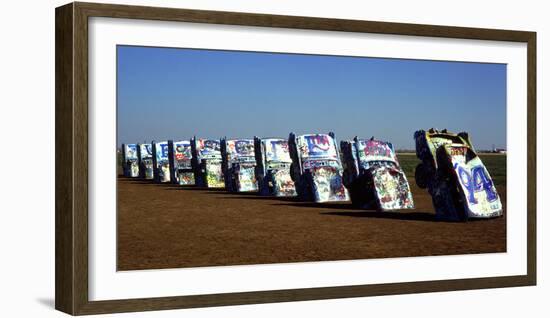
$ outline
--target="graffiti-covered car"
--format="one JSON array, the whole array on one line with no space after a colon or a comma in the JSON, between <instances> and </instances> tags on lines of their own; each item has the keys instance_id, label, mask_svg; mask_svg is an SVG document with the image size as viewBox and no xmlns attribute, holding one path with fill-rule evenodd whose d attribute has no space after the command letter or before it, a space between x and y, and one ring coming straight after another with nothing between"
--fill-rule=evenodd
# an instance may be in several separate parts
<instances>
[{"instance_id":1,"label":"graffiti-covered car","mask_svg":"<svg viewBox=\"0 0 550 318\"><path fill-rule=\"evenodd\" d=\"M155 182L160 183L165 183L171 181L170 175L169 152L168 142L166 141L158 142L152 141L153 153L153 164L154 178Z\"/></svg>"},{"instance_id":2,"label":"graffiti-covered car","mask_svg":"<svg viewBox=\"0 0 550 318\"><path fill-rule=\"evenodd\" d=\"M291 159L287 140L279 138L262 138L254 137L254 144L256 159L256 176L258 183L259 193L262 195L269 195L285 197L290 196L296 196L295 186L290 174Z\"/></svg>"},{"instance_id":3,"label":"graffiti-covered car","mask_svg":"<svg viewBox=\"0 0 550 318\"><path fill-rule=\"evenodd\" d=\"M154 175L153 169L153 165L152 144L148 143L146 144L138 144L137 148L138 152L139 176L145 179L153 179Z\"/></svg>"},{"instance_id":4,"label":"graffiti-covered car","mask_svg":"<svg viewBox=\"0 0 550 318\"><path fill-rule=\"evenodd\" d=\"M222 188L225 186L222 168L222 162L220 142L219 140L209 139L203 139L194 137L191 139L192 155L192 162L196 185L201 187L216 188Z\"/></svg>"},{"instance_id":5,"label":"graffiti-covered car","mask_svg":"<svg viewBox=\"0 0 550 318\"><path fill-rule=\"evenodd\" d=\"M349 192L353 205L361 208L370 209L376 209L381 211L403 209L412 209L414 206L412 195L406 176L400 166L392 144L388 142L371 139L366 140L355 137L353 141L341 141L341 149L343 156L344 176L344 183Z\"/></svg>"},{"instance_id":6,"label":"graffiti-covered car","mask_svg":"<svg viewBox=\"0 0 550 318\"><path fill-rule=\"evenodd\" d=\"M415 174L416 183L421 188L427 188L432 197L432 201L438 218L447 220L464 221L470 218L487 218L501 216L503 211L501 201L490 175L483 163L475 151L468 134L464 132L456 134L444 130L440 131L433 129L427 131L421 130L415 132L416 152L417 156L422 162L416 167Z\"/></svg>"},{"instance_id":7,"label":"graffiti-covered car","mask_svg":"<svg viewBox=\"0 0 550 318\"><path fill-rule=\"evenodd\" d=\"M192 165L192 155L191 142L188 140L179 141L175 141L169 140L169 149L168 147L169 152L170 176L172 183L183 185L194 185L195 183L194 173Z\"/></svg>"},{"instance_id":8,"label":"graffiti-covered car","mask_svg":"<svg viewBox=\"0 0 550 318\"><path fill-rule=\"evenodd\" d=\"M137 144L122 144L122 161L123 175L127 177L139 177L139 170L137 150Z\"/></svg>"},{"instance_id":9,"label":"graffiti-covered car","mask_svg":"<svg viewBox=\"0 0 550 318\"><path fill-rule=\"evenodd\" d=\"M288 140L290 155L292 160L291 175L296 187L297 193L300 198L305 201L325 202L332 201L347 201L349 198L347 190L344 185L342 176L343 170L339 153L333 133L325 134L313 134L297 135L291 133Z\"/></svg>"},{"instance_id":10,"label":"graffiti-covered car","mask_svg":"<svg viewBox=\"0 0 550 318\"><path fill-rule=\"evenodd\" d=\"M241 192L256 191L258 190L255 170L256 162L254 148L254 140L250 139L227 139L223 138L221 141L222 159L222 167L225 179L225 185L227 190L233 192Z\"/></svg>"}]
</instances>

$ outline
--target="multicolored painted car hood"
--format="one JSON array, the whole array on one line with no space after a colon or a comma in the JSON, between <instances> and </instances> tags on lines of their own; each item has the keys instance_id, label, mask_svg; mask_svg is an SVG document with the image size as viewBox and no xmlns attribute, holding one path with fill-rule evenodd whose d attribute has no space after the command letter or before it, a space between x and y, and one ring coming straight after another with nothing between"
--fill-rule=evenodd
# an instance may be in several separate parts
<instances>
[{"instance_id":1,"label":"multicolored painted car hood","mask_svg":"<svg viewBox=\"0 0 550 318\"><path fill-rule=\"evenodd\" d=\"M281 138L266 138L260 139L255 136L255 147L260 148L256 150L257 171L256 175L259 183L260 191L261 195L270 195L282 197L296 196L296 190L290 174L290 166L292 162L289 151L288 141Z\"/></svg>"},{"instance_id":2,"label":"multicolored painted car hood","mask_svg":"<svg viewBox=\"0 0 550 318\"><path fill-rule=\"evenodd\" d=\"M344 186L341 173L341 169L333 166L316 166L318 167L313 167L309 170L311 174L313 187L314 201L320 203L324 202L343 201L349 200L349 196L347 190Z\"/></svg>"},{"instance_id":3,"label":"multicolored painted car hood","mask_svg":"<svg viewBox=\"0 0 550 318\"><path fill-rule=\"evenodd\" d=\"M148 143L146 144L138 144L139 160L140 166L139 164L140 174L141 177L147 179L154 179L153 167L152 144Z\"/></svg>"},{"instance_id":4,"label":"multicolored painted car hood","mask_svg":"<svg viewBox=\"0 0 550 318\"><path fill-rule=\"evenodd\" d=\"M185 162L189 162L192 160L192 156L191 145L190 141L185 140L183 141L178 141L173 143L174 147L173 152L174 150L174 159L177 161Z\"/></svg>"},{"instance_id":5,"label":"multicolored painted car hood","mask_svg":"<svg viewBox=\"0 0 550 318\"><path fill-rule=\"evenodd\" d=\"M123 144L123 168L124 174L128 177L138 177L139 175L138 155L137 150L137 144Z\"/></svg>"},{"instance_id":6,"label":"multicolored painted car hood","mask_svg":"<svg viewBox=\"0 0 550 318\"><path fill-rule=\"evenodd\" d=\"M219 140L209 139L197 139L196 142L197 158L199 162L203 159L221 159L221 148Z\"/></svg>"},{"instance_id":7,"label":"multicolored painted car hood","mask_svg":"<svg viewBox=\"0 0 550 318\"><path fill-rule=\"evenodd\" d=\"M271 138L267 139L262 139L262 145L264 148L265 157L265 161L268 166L272 163L290 163L292 162L289 151L288 142L287 140L278 138Z\"/></svg>"},{"instance_id":8,"label":"multicolored painted car hood","mask_svg":"<svg viewBox=\"0 0 550 318\"><path fill-rule=\"evenodd\" d=\"M460 190L468 217L475 218L481 218L494 217L502 215L503 209L499 196L488 171L478 156L467 146L459 144L445 144L444 147L447 158L449 160L456 178L460 187Z\"/></svg>"},{"instance_id":9,"label":"multicolored painted car hood","mask_svg":"<svg viewBox=\"0 0 550 318\"><path fill-rule=\"evenodd\" d=\"M326 134L307 134L307 135L296 136L296 142L300 155L303 160L310 159L334 159L339 160L337 150L334 139L330 135Z\"/></svg>"},{"instance_id":10,"label":"multicolored painted car hood","mask_svg":"<svg viewBox=\"0 0 550 318\"><path fill-rule=\"evenodd\" d=\"M156 172L158 182L171 182L170 176L169 155L169 149L167 141L162 141L160 142L154 142L155 156L155 164L154 168Z\"/></svg>"},{"instance_id":11,"label":"multicolored painted car hood","mask_svg":"<svg viewBox=\"0 0 550 318\"><path fill-rule=\"evenodd\" d=\"M205 178L205 186L209 188L225 188L225 183L222 170L222 165L221 160L203 160L203 166Z\"/></svg>"},{"instance_id":12,"label":"multicolored painted car hood","mask_svg":"<svg viewBox=\"0 0 550 318\"><path fill-rule=\"evenodd\" d=\"M181 185L194 185L195 183L194 173L192 169L192 151L191 142L187 140L177 141L172 143L173 163L174 166L172 167L173 171L174 182Z\"/></svg>"},{"instance_id":13,"label":"multicolored painted car hood","mask_svg":"<svg viewBox=\"0 0 550 318\"><path fill-rule=\"evenodd\" d=\"M124 158L127 160L136 160L138 159L137 152L137 144L125 144L124 147Z\"/></svg>"},{"instance_id":14,"label":"multicolored painted car hood","mask_svg":"<svg viewBox=\"0 0 550 318\"><path fill-rule=\"evenodd\" d=\"M167 163L169 159L168 142L166 141L162 141L160 142L155 142L155 155L157 166L157 167L162 163L166 161Z\"/></svg>"},{"instance_id":15,"label":"multicolored painted car hood","mask_svg":"<svg viewBox=\"0 0 550 318\"><path fill-rule=\"evenodd\" d=\"M312 200L316 202L343 201L349 200L348 192L343 183L342 174L343 170L335 140L332 134L306 134L297 136L291 133L289 139L289 146L291 146L291 157L293 160L293 172L297 193L305 200Z\"/></svg>"},{"instance_id":16,"label":"multicolored painted car hood","mask_svg":"<svg viewBox=\"0 0 550 318\"><path fill-rule=\"evenodd\" d=\"M258 191L255 169L256 163L254 148L254 141L251 139L222 139L222 157L224 161L224 173L226 184L226 188L230 191L244 192L247 191Z\"/></svg>"},{"instance_id":17,"label":"multicolored painted car hood","mask_svg":"<svg viewBox=\"0 0 550 318\"><path fill-rule=\"evenodd\" d=\"M371 169L371 173L373 177L373 183L377 201L380 209L384 211L388 210L409 209L414 209L414 204L412 196L406 176L403 171L395 166L373 166Z\"/></svg>"},{"instance_id":18,"label":"multicolored painted car hood","mask_svg":"<svg viewBox=\"0 0 550 318\"><path fill-rule=\"evenodd\" d=\"M251 139L232 139L228 140L225 140L226 146L226 154L229 164L236 162L255 162L254 145L254 141Z\"/></svg>"},{"instance_id":19,"label":"multicolored painted car hood","mask_svg":"<svg viewBox=\"0 0 550 318\"><path fill-rule=\"evenodd\" d=\"M201 138L199 139L193 138L191 142L194 143L195 150L194 151L194 156L195 183L200 186L205 186L209 188L224 188L225 186L222 165L221 144L219 140L211 139L205 139Z\"/></svg>"},{"instance_id":20,"label":"multicolored painted car hood","mask_svg":"<svg viewBox=\"0 0 550 318\"><path fill-rule=\"evenodd\" d=\"M273 195L279 197L293 197L297 195L294 182L291 177L289 169L273 169L270 173L270 177L272 185L273 191Z\"/></svg>"},{"instance_id":21,"label":"multicolored painted car hood","mask_svg":"<svg viewBox=\"0 0 550 318\"><path fill-rule=\"evenodd\" d=\"M373 163L385 162L389 162L394 163L398 166L398 161L395 152L391 143L372 139L367 140L361 139L357 139L355 143L358 158L359 162L364 169L368 169Z\"/></svg>"},{"instance_id":22,"label":"multicolored painted car hood","mask_svg":"<svg viewBox=\"0 0 550 318\"><path fill-rule=\"evenodd\" d=\"M238 163L233 165L230 171L230 173L234 179L234 183L235 191L241 192L256 191L258 190L257 182L255 172L255 165L250 163Z\"/></svg>"},{"instance_id":23,"label":"multicolored painted car hood","mask_svg":"<svg viewBox=\"0 0 550 318\"><path fill-rule=\"evenodd\" d=\"M372 139L358 139L356 136L353 141L342 141L342 151L345 162L345 167L346 185L351 194L352 201L355 206L368 209L377 209L381 211L403 209L410 209L414 208L414 204L411 191L406 176L399 165L392 143Z\"/></svg>"},{"instance_id":24,"label":"multicolored painted car hood","mask_svg":"<svg viewBox=\"0 0 550 318\"><path fill-rule=\"evenodd\" d=\"M139 148L140 158L141 160L152 159L152 145L150 144L139 144Z\"/></svg>"}]
</instances>

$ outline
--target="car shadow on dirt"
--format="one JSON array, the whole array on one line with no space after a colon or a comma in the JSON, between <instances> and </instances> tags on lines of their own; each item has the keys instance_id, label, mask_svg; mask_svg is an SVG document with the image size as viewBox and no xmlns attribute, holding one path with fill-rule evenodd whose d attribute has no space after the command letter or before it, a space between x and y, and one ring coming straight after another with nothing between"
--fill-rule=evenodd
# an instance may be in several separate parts
<instances>
[{"instance_id":1,"label":"car shadow on dirt","mask_svg":"<svg viewBox=\"0 0 550 318\"><path fill-rule=\"evenodd\" d=\"M342 202L334 203L328 202L324 203L306 202L302 202L300 201L296 198L295 197L292 203L287 203L273 204L275 205L294 206L298 207L319 208L339 209L354 210L360 210L364 211L364 210L357 208L353 207L351 203L349 202Z\"/></svg>"},{"instance_id":2,"label":"car shadow on dirt","mask_svg":"<svg viewBox=\"0 0 550 318\"><path fill-rule=\"evenodd\" d=\"M388 211L384 212L374 211L333 211L329 212L320 212L321 215L329 215L349 217L370 218L399 219L400 220L424 221L435 222L440 222L436 218L435 214L428 212L406 212Z\"/></svg>"},{"instance_id":3,"label":"car shadow on dirt","mask_svg":"<svg viewBox=\"0 0 550 318\"><path fill-rule=\"evenodd\" d=\"M118 177L117 182L131 183L136 184L154 184L153 180L139 178L121 177Z\"/></svg>"},{"instance_id":4,"label":"car shadow on dirt","mask_svg":"<svg viewBox=\"0 0 550 318\"><path fill-rule=\"evenodd\" d=\"M227 192L227 194L233 195L235 196L219 197L217 198L230 199L239 199L256 200L273 201L292 202L296 202L296 203L300 202L298 198L294 197L285 197L265 196L261 196L256 193L252 193L255 195L252 195L248 193L233 193Z\"/></svg>"},{"instance_id":5,"label":"car shadow on dirt","mask_svg":"<svg viewBox=\"0 0 550 318\"><path fill-rule=\"evenodd\" d=\"M325 215L330 215L348 217L372 218L406 220L440 222L441 220L436 219L435 214L431 212L417 211L386 211L382 212L375 210L367 210L360 208L353 207L351 203L347 202L330 203L298 202L292 202L290 203L276 203L272 205L304 207L309 208L332 209L343 210L345 211L332 211L326 212L322 211L318 214Z\"/></svg>"},{"instance_id":6,"label":"car shadow on dirt","mask_svg":"<svg viewBox=\"0 0 550 318\"><path fill-rule=\"evenodd\" d=\"M225 190L221 191L224 195L228 195L238 197L246 197L247 199L259 197L258 192L254 191L250 192L232 192Z\"/></svg>"},{"instance_id":7,"label":"car shadow on dirt","mask_svg":"<svg viewBox=\"0 0 550 318\"><path fill-rule=\"evenodd\" d=\"M167 186L165 189L166 190L188 191L200 191L216 193L223 193L228 192L223 188L215 188L199 187L192 185L179 185L173 184L169 183L171 184L163 184Z\"/></svg>"}]
</instances>

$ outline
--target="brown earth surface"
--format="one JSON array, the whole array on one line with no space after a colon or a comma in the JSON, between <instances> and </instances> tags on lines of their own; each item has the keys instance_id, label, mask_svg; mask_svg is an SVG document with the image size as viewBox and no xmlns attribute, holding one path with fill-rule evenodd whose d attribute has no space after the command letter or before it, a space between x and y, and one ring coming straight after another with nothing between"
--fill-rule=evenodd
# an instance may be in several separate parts
<instances>
[{"instance_id":1,"label":"brown earth surface","mask_svg":"<svg viewBox=\"0 0 550 318\"><path fill-rule=\"evenodd\" d=\"M131 270L209 266L320 261L417 256L506 252L506 217L486 220L476 220L463 223L437 222L429 194L415 185L414 180L409 180L413 193L416 209L411 211L381 212L353 209L349 203L331 203L319 204L300 202L293 199L262 197L255 194L234 194L219 190L212 190L164 184L154 184L148 181L119 177L118 182L118 215L117 250L118 270ZM506 186L497 186L503 205L506 201Z\"/></svg>"}]
</instances>

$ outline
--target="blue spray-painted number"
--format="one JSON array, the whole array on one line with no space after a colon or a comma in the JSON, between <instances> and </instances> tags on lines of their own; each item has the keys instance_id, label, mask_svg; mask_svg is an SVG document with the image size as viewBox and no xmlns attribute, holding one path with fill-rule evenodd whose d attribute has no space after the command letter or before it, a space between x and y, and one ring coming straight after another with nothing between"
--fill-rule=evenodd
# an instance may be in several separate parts
<instances>
[{"instance_id":1,"label":"blue spray-painted number","mask_svg":"<svg viewBox=\"0 0 550 318\"><path fill-rule=\"evenodd\" d=\"M455 164L455 169L457 170L461 184L467 189L468 193L468 201L472 204L476 204L478 203L474 195L475 192L486 191L487 201L492 202L498 199L498 195L494 189L492 180L490 179L485 170L482 166L477 166L473 168L471 174L465 169L457 164Z\"/></svg>"},{"instance_id":2,"label":"blue spray-painted number","mask_svg":"<svg viewBox=\"0 0 550 318\"><path fill-rule=\"evenodd\" d=\"M163 160L167 160L168 158L168 145L166 144L159 144L160 148L160 153L158 148L157 150L157 160L159 161Z\"/></svg>"}]
</instances>

